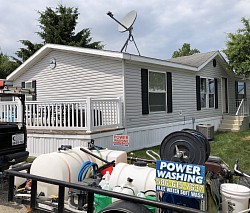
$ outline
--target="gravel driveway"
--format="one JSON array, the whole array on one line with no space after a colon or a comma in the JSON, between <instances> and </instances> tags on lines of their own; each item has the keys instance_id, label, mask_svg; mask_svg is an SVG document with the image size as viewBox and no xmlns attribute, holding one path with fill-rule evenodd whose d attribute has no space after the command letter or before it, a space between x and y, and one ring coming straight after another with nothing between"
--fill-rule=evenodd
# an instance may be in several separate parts
<instances>
[{"instance_id":1,"label":"gravel driveway","mask_svg":"<svg viewBox=\"0 0 250 213\"><path fill-rule=\"evenodd\" d=\"M0 183L0 213L14 213L12 212L19 213L27 213L28 211L28 209L23 205L12 202L7 202L8 196L8 184L6 183ZM44 213L44 211L30 211L33 212L40 213Z\"/></svg>"}]
</instances>

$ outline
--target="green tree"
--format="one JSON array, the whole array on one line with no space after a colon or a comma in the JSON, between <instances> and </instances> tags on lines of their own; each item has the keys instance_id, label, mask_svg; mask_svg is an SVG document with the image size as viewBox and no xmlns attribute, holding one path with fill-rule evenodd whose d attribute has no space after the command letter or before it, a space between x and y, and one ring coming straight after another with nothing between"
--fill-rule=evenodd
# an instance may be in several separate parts
<instances>
[{"instance_id":1,"label":"green tree","mask_svg":"<svg viewBox=\"0 0 250 213\"><path fill-rule=\"evenodd\" d=\"M15 60L20 64L25 61L31 56L44 45L40 44L35 44L37 43L33 44L31 41L27 40L20 40L21 43L25 46L27 47L25 48L20 48L16 53L16 54L20 59L20 60L16 58L13 59Z\"/></svg>"},{"instance_id":2,"label":"green tree","mask_svg":"<svg viewBox=\"0 0 250 213\"><path fill-rule=\"evenodd\" d=\"M0 54L0 79L4 79L14 70L19 66L19 63L16 62L12 60L11 59L8 55L1 53Z\"/></svg>"},{"instance_id":3,"label":"green tree","mask_svg":"<svg viewBox=\"0 0 250 213\"><path fill-rule=\"evenodd\" d=\"M249 19L243 18L241 20L242 24L243 22L244 28L239 29L234 33L227 33L226 49L222 51L226 54L230 67L238 74L241 75L247 75L247 77L250 73L250 26Z\"/></svg>"},{"instance_id":4,"label":"green tree","mask_svg":"<svg viewBox=\"0 0 250 213\"><path fill-rule=\"evenodd\" d=\"M200 53L201 52L197 49L192 49L190 48L190 44L186 43L184 43L181 49L178 50L173 52L172 58L180 57L183 56L187 56L192 55L196 53Z\"/></svg>"},{"instance_id":5,"label":"green tree","mask_svg":"<svg viewBox=\"0 0 250 213\"><path fill-rule=\"evenodd\" d=\"M91 32L89 28L82 29L82 30L76 33L75 30L79 14L78 12L78 8L68 7L59 4L54 10L47 6L46 10L41 12L39 10L38 12L40 16L38 20L41 31L37 33L42 40L43 40L42 44L35 44L27 40L23 40L19 41L27 48L19 48L21 49L15 53L21 60L23 62L33 54L45 44L47 43L67 45L73 46L90 48L97 49L102 49L103 47L100 41L96 42L92 42Z\"/></svg>"}]
</instances>

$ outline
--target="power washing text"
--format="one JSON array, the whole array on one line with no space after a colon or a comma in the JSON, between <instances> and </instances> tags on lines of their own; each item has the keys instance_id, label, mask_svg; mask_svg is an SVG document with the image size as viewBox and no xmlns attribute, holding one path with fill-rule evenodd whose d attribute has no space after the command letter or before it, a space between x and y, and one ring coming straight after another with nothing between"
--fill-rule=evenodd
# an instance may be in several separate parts
<instances>
[{"instance_id":1,"label":"power washing text","mask_svg":"<svg viewBox=\"0 0 250 213\"><path fill-rule=\"evenodd\" d=\"M186 164L179 164L173 163L161 162L160 166L160 170L157 170L157 177L161 178L165 178L167 179L180 181L189 182L200 184L204 183L202 182L204 181L202 176L201 175L201 168L197 166L194 166Z\"/></svg>"}]
</instances>

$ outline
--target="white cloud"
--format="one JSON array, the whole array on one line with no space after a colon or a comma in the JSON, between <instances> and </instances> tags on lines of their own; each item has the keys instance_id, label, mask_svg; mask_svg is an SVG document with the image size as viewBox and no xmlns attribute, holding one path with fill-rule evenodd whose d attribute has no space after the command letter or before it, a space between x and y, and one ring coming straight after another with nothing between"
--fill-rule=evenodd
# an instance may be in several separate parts
<instances>
[{"instance_id":1,"label":"white cloud","mask_svg":"<svg viewBox=\"0 0 250 213\"><path fill-rule=\"evenodd\" d=\"M115 17L120 21L130 10L136 10L138 14L133 33L136 42L142 55L159 58L169 58L175 50L181 47L184 42L190 43L192 48L196 48L203 52L225 48L226 33L235 31L242 26L240 21L242 17L249 18L250 4L250 0L223 0L219 1L203 0L181 0L177 1L173 0L153 0L134 1L130 0L107 0L103 1L97 0L76 0L74 1L66 0L59 1L64 5L72 7L78 7L80 14L76 31L86 28L90 28L92 33L93 40L98 40L102 41L106 49L120 51L127 37L127 33L120 34L117 30L117 23L105 14L109 11L112 11ZM18 0L12 1L0 0L0 11L1 15L0 30L0 47L3 52L12 55L22 46L18 41L22 39L27 39L33 42L40 42L39 36L35 32L39 31L38 22L39 15L36 11L43 11L48 7L54 8L58 5L58 1L44 0ZM136 54L134 46L130 42L128 50Z\"/></svg>"}]
</instances>

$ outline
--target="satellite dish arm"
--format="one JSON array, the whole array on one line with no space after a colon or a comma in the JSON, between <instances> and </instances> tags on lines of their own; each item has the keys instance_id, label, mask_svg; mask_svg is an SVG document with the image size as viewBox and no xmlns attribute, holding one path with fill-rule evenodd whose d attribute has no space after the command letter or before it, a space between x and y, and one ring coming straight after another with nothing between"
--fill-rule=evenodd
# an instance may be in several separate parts
<instances>
[{"instance_id":1,"label":"satellite dish arm","mask_svg":"<svg viewBox=\"0 0 250 213\"><path fill-rule=\"evenodd\" d=\"M118 26L118 30L121 32L129 31L129 35L126 41L121 50L122 53L125 48L125 53L128 45L129 40L130 41L135 43L134 44L137 50L139 55L140 55L140 53L133 36L132 33L133 27L132 27L137 15L136 12L137 11L132 11L126 15L122 22L121 22L114 18L114 16L110 10L107 14L109 16L114 20L121 26L126 30L121 29L120 30ZM126 24L123 24L124 23ZM128 26L125 26L126 25Z\"/></svg>"},{"instance_id":2,"label":"satellite dish arm","mask_svg":"<svg viewBox=\"0 0 250 213\"><path fill-rule=\"evenodd\" d=\"M114 17L111 11L110 11L106 14L109 16L119 24L127 30L128 30L128 28L116 19Z\"/></svg>"}]
</instances>

